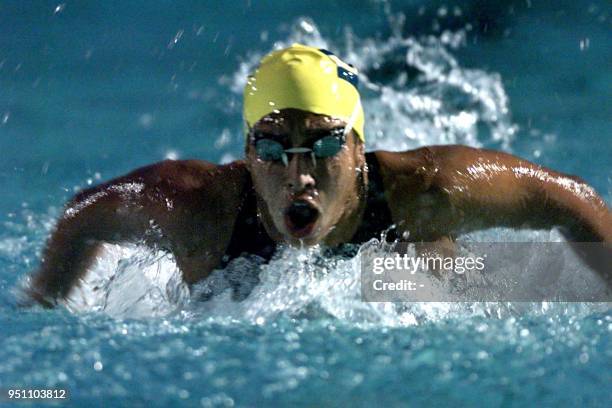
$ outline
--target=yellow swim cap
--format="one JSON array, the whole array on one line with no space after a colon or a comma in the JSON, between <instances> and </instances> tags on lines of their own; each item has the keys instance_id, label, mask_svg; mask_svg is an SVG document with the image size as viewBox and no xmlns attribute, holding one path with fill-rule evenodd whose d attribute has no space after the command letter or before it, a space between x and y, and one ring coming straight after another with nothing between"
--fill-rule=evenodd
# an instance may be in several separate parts
<instances>
[{"instance_id":1,"label":"yellow swim cap","mask_svg":"<svg viewBox=\"0 0 612 408\"><path fill-rule=\"evenodd\" d=\"M263 58L254 74L249 77L244 90L244 100L243 113L248 129L263 117L277 110L293 108L343 119L352 127L362 141L364 141L364 115L358 90L358 72L353 66L345 63L329 51L298 44L294 44L288 48L272 52Z\"/></svg>"}]
</instances>

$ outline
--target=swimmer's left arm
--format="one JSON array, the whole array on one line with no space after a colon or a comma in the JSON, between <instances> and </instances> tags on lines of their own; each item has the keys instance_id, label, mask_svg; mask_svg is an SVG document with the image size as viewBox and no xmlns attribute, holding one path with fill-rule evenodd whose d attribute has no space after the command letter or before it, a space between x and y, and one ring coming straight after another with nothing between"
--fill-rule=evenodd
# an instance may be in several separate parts
<instances>
[{"instance_id":1,"label":"swimmer's left arm","mask_svg":"<svg viewBox=\"0 0 612 408\"><path fill-rule=\"evenodd\" d=\"M565 236L571 241L612 243L612 216L603 199L584 180L545 168L505 153L459 146L434 146L402 153L378 152L389 204L394 220L403 222L417 240L431 240L473 230L498 226L517 228L525 227L540 228L560 227Z\"/></svg>"}]
</instances>

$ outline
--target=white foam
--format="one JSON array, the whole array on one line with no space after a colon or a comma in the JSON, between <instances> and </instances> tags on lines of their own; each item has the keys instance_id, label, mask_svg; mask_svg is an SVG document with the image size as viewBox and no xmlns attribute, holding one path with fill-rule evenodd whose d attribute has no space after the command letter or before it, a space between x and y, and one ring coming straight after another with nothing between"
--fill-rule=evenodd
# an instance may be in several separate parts
<instances>
[{"instance_id":1,"label":"white foam","mask_svg":"<svg viewBox=\"0 0 612 408\"><path fill-rule=\"evenodd\" d=\"M77 287L73 289L65 303L69 310L77 312L101 312L116 317L140 318L166 315L174 311L188 300L188 288L182 281L181 275L171 255L161 251L153 251L147 247L131 244L116 245L112 244L104 244L96 260Z\"/></svg>"},{"instance_id":2,"label":"white foam","mask_svg":"<svg viewBox=\"0 0 612 408\"><path fill-rule=\"evenodd\" d=\"M210 319L222 322L239 320L257 324L264 324L281 316L296 318L333 318L364 327L373 326L404 326L460 316L489 316L501 318L520 313L567 312L568 308L577 313L605 310L609 304L601 304L469 302L363 302L362 297L361 256L377 256L388 254L386 246L374 239L361 247L360 254L352 258L324 257L318 247L305 249L281 248L278 257L265 265L255 257L235 259L225 270L215 270L208 279L193 287L190 294L171 255L134 245L105 245L104 250L79 287L73 291L66 305L73 312L101 312L117 318L143 318L180 313L189 318ZM566 254L564 263L538 252L538 247L534 247L532 253L525 254L529 264L529 269L513 268L487 271L490 281L486 291L504 291L504 280L515 277L520 283L519 291L531 292L550 277L544 275L551 270L550 263L558 263L559 270L555 278L558 285L576 290L593 290L600 282L599 278L576 258ZM459 241L499 240L522 242L554 241L560 239L557 232L514 231L495 229L464 236ZM453 281L440 281L429 275L427 286L430 298L450 293L455 288ZM232 299L232 282L241 282L245 298L240 301Z\"/></svg>"}]
</instances>

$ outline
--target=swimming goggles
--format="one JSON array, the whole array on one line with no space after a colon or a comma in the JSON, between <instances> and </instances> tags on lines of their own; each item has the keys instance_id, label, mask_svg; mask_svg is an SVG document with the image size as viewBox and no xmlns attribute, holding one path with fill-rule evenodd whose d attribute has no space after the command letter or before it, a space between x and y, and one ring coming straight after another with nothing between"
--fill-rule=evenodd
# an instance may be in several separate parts
<instances>
[{"instance_id":1,"label":"swimming goggles","mask_svg":"<svg viewBox=\"0 0 612 408\"><path fill-rule=\"evenodd\" d=\"M339 128L331 131L330 134L319 139L313 143L312 148L302 147L297 147L285 149L281 143L271 138L262 137L255 141L255 149L258 156L261 160L268 161L282 161L285 166L289 164L288 154L301 154L310 153L314 165L316 165L316 158L328 158L336 155L342 148L346 140L344 128Z\"/></svg>"}]
</instances>

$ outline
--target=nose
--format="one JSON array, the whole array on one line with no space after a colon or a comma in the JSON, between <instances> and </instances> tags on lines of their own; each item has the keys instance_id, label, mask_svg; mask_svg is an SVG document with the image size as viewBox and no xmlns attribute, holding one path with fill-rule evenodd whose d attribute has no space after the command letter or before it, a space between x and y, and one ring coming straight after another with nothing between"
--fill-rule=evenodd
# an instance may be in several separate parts
<instances>
[{"instance_id":1,"label":"nose","mask_svg":"<svg viewBox=\"0 0 612 408\"><path fill-rule=\"evenodd\" d=\"M315 180L312 174L313 170L311 157L307 154L292 154L287 170L288 174L287 186L292 193L298 193L309 190L314 189L315 185Z\"/></svg>"}]
</instances>

